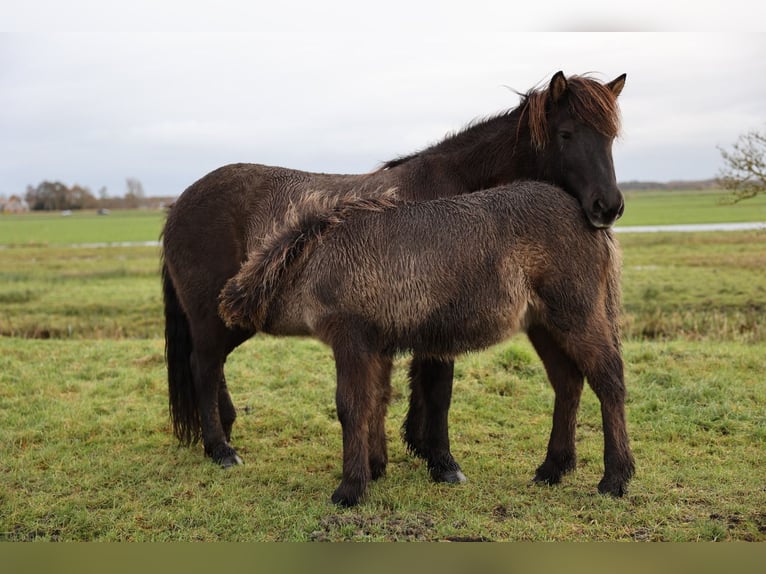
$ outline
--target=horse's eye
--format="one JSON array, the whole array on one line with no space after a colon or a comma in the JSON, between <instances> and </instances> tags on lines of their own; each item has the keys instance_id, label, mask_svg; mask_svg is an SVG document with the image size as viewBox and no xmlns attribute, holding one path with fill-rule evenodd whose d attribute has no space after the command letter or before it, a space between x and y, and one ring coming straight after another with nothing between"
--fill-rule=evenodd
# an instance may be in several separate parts
<instances>
[{"instance_id":1,"label":"horse's eye","mask_svg":"<svg viewBox=\"0 0 766 574\"><path fill-rule=\"evenodd\" d=\"M563 140L570 140L572 137L572 132L568 131L561 131L560 133L559 131L560 138Z\"/></svg>"}]
</instances>

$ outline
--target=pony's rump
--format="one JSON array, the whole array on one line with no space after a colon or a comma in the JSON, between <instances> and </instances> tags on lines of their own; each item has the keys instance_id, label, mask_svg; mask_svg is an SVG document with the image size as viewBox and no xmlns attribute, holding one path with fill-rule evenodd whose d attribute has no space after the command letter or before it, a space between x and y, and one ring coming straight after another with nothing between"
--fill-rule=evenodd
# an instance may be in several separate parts
<instances>
[{"instance_id":1,"label":"pony's rump","mask_svg":"<svg viewBox=\"0 0 766 574\"><path fill-rule=\"evenodd\" d=\"M265 321L268 307L278 289L283 276L292 263L302 255L307 254L320 239L355 213L364 212L380 212L398 205L395 187L376 196L364 197L353 195L339 197L320 193L308 194L304 202L294 205L284 225L276 226L264 240L260 248L251 253L237 274L226 283L219 296L219 315L229 327L237 326L261 331Z\"/></svg>"}]
</instances>

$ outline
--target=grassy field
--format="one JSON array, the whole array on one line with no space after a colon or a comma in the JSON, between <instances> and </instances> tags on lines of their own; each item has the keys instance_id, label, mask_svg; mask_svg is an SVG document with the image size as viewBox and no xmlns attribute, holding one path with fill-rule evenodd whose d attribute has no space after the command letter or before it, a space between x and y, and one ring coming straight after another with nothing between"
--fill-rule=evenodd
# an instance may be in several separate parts
<instances>
[{"instance_id":1,"label":"grassy field","mask_svg":"<svg viewBox=\"0 0 766 574\"><path fill-rule=\"evenodd\" d=\"M227 368L240 415L234 438L246 465L226 472L203 460L201 448L177 448L172 440L165 405L161 340L36 341L0 338L0 438L4 446L0 482L0 537L6 540L465 540L766 540L766 492L763 483L766 396L761 348L738 343L628 342L626 348L629 426L638 470L627 497L618 501L595 493L602 469L599 407L591 391L585 392L578 430L579 467L557 487L530 486L529 480L543 457L550 425L552 395L542 369L523 338L459 360L451 421L453 449L470 481L462 486L433 485L422 462L407 455L396 433L407 404L403 363L398 364L389 419L390 459L388 476L373 485L363 506L341 511L328 502L340 476L341 435L334 408L334 369L329 351L316 342L261 337L247 343L231 357Z\"/></svg>"},{"instance_id":2,"label":"grassy field","mask_svg":"<svg viewBox=\"0 0 766 574\"><path fill-rule=\"evenodd\" d=\"M763 316L766 305L766 234L755 232L619 235L624 253L624 322L629 428L638 470L627 497L617 501L595 493L603 467L599 406L591 390L585 391L578 427L579 468L556 487L530 486L529 480L544 456L554 398L540 363L523 337L458 360L451 420L452 448L470 482L456 487L432 484L422 463L406 453L397 435L407 404L406 359L398 359L388 426L390 455L389 475L372 486L363 506L339 511L328 500L341 475L341 435L334 408L334 370L330 351L316 341L257 337L232 354L226 369L239 417L233 437L246 465L226 472L205 461L200 448L178 448L172 438L167 412L157 247L72 247L68 244L153 240L160 234L161 212L123 212L100 218L94 214L0 217L0 246L0 253L0 540L230 540L616 540L641 541L766 540L766 452L766 396ZM731 211L749 205L750 220L766 220L761 202L708 208L715 195L664 194L629 195L625 225L701 222L736 220ZM668 208L672 199L696 208ZM673 220L659 221L674 209L681 214Z\"/></svg>"},{"instance_id":3,"label":"grassy field","mask_svg":"<svg viewBox=\"0 0 766 574\"><path fill-rule=\"evenodd\" d=\"M704 191L632 191L625 194L626 207L624 215L618 222L617 226L681 224L766 221L766 194L749 200L733 203L730 194L720 191L706 190Z\"/></svg>"},{"instance_id":4,"label":"grassy field","mask_svg":"<svg viewBox=\"0 0 766 574\"><path fill-rule=\"evenodd\" d=\"M94 211L74 211L68 216L63 216L59 213L44 213L36 212L18 215L0 215L0 246L54 246L109 242L141 242L158 241L165 213L158 210L124 210L113 212L109 215L99 215Z\"/></svg>"}]
</instances>

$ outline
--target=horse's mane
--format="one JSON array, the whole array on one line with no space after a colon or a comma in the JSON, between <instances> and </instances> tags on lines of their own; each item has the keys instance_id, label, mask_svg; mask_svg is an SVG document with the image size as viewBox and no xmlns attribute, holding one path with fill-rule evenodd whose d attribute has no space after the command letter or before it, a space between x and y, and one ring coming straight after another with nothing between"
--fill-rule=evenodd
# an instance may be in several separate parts
<instances>
[{"instance_id":1,"label":"horse's mane","mask_svg":"<svg viewBox=\"0 0 766 574\"><path fill-rule=\"evenodd\" d=\"M607 137L614 138L618 136L620 131L620 115L616 97L609 87L586 75L575 75L567 78L567 95L570 111L577 119L589 125L598 132ZM533 144L538 150L546 146L548 138L546 104L550 91L546 88L528 91L522 98L522 102L520 106L522 113L527 113Z\"/></svg>"},{"instance_id":2,"label":"horse's mane","mask_svg":"<svg viewBox=\"0 0 766 574\"><path fill-rule=\"evenodd\" d=\"M340 225L355 213L384 211L400 204L396 198L396 188L391 188L373 197L352 195L338 197L319 192L310 193L290 210L284 223L275 227L264 239L259 248L251 252L238 273L226 283L219 296L219 314L229 327L236 326L260 330L265 322L269 306L274 298L286 271L300 256L308 253L317 244L321 237Z\"/></svg>"},{"instance_id":3,"label":"horse's mane","mask_svg":"<svg viewBox=\"0 0 766 574\"><path fill-rule=\"evenodd\" d=\"M437 153L450 149L464 140L472 137L502 121L515 118L517 122L516 133L519 134L522 120L526 119L531 137L532 145L538 150L544 148L548 141L546 106L550 93L549 86L530 89L527 93L516 92L522 99L517 107L492 116L475 120L457 132L448 134L443 140L420 151L407 155L398 157L382 164L379 171L393 168L430 153ZM620 114L616 97L608 86L586 74L567 77L567 97L571 113L579 120L585 122L598 132L610 138L618 137L620 130Z\"/></svg>"}]
</instances>

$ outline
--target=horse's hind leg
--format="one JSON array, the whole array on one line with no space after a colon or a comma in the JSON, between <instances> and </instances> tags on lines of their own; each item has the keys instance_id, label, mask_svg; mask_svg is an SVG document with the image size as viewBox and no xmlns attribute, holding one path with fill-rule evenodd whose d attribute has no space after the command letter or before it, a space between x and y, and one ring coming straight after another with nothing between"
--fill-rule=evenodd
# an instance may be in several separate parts
<instances>
[{"instance_id":1,"label":"horse's hind leg","mask_svg":"<svg viewBox=\"0 0 766 574\"><path fill-rule=\"evenodd\" d=\"M369 462L371 479L375 480L385 475L388 460L385 424L387 409L391 395L391 379L392 361L391 357L381 357L378 365L372 365L375 369L376 401L372 409L372 416L369 433Z\"/></svg>"},{"instance_id":2,"label":"horse's hind leg","mask_svg":"<svg viewBox=\"0 0 766 574\"><path fill-rule=\"evenodd\" d=\"M576 417L584 382L584 375L544 327L534 326L528 330L528 336L543 363L555 394L553 422L545 460L537 469L533 480L538 483L553 484L559 483L563 475L574 469L576 465L576 448L575 443Z\"/></svg>"},{"instance_id":3,"label":"horse's hind leg","mask_svg":"<svg viewBox=\"0 0 766 574\"><path fill-rule=\"evenodd\" d=\"M221 423L227 443L231 441L231 436L233 425L236 419L236 410L229 392L225 376L224 365L227 357L234 349L252 336L252 333L238 329L234 330L230 330L220 323L219 330L223 333L224 328L227 334L220 339L221 345L217 349L221 352L216 352L213 356L215 361L221 363L220 372L221 373L218 385L218 406Z\"/></svg>"},{"instance_id":4,"label":"horse's hind leg","mask_svg":"<svg viewBox=\"0 0 766 574\"><path fill-rule=\"evenodd\" d=\"M219 384L218 397L218 405L221 422L227 442L231 442L231 436L233 425L236 419L236 410L226 384L225 374L222 370L222 377Z\"/></svg>"},{"instance_id":5,"label":"horse's hind leg","mask_svg":"<svg viewBox=\"0 0 766 574\"><path fill-rule=\"evenodd\" d=\"M215 462L226 468L242 463L235 450L229 443L233 424L236 417L236 410L227 389L224 372L224 366L227 355L250 335L246 333L228 330L222 322L217 319L202 331L206 335L195 337L191 360L195 391L202 429L202 438L206 454Z\"/></svg>"},{"instance_id":6,"label":"horse's hind leg","mask_svg":"<svg viewBox=\"0 0 766 574\"><path fill-rule=\"evenodd\" d=\"M454 361L443 361L415 356L412 360L409 373L411 393L409 410L402 430L404 441L412 453L426 460L432 479L437 482L458 483L467 480L451 453L448 426L448 414L451 401L454 367Z\"/></svg>"}]
</instances>

